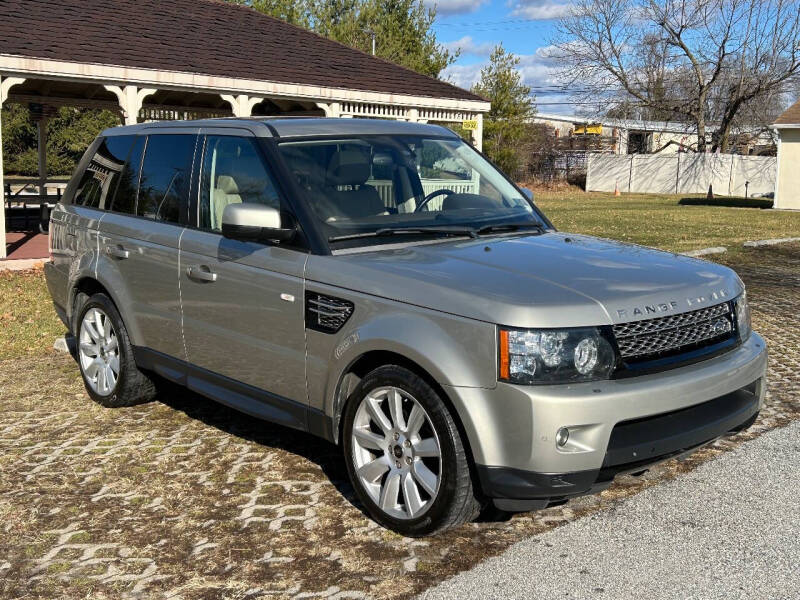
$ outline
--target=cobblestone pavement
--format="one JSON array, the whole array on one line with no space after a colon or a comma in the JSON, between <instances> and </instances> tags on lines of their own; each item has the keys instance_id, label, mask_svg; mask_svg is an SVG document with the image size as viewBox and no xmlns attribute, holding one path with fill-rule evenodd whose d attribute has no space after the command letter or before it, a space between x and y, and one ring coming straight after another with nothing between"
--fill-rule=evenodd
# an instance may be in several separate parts
<instances>
[{"instance_id":1,"label":"cobblestone pavement","mask_svg":"<svg viewBox=\"0 0 800 600\"><path fill-rule=\"evenodd\" d=\"M624 477L602 495L583 498L561 507L513 517L510 521L474 523L437 537L420 540L406 539L377 527L357 508L338 449L312 437L258 421L177 389L164 395L160 402L128 409L106 410L88 400L71 358L54 354L0 363L0 598L397 598L418 592L501 551L526 536L546 531L564 522L609 507L624 498L688 470L747 439L799 417L800 405L797 374L800 362L800 244L749 250L730 259L748 284L756 329L768 339L771 355L767 404L754 428L705 449L684 462L669 461L640 478Z\"/></svg>"}]
</instances>

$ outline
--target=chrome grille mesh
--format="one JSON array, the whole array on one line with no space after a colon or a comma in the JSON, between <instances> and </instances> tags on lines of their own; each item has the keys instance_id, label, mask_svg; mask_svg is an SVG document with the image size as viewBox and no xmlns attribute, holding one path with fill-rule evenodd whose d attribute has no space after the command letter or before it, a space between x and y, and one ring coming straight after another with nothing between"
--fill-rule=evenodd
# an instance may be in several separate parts
<instances>
[{"instance_id":1,"label":"chrome grille mesh","mask_svg":"<svg viewBox=\"0 0 800 600\"><path fill-rule=\"evenodd\" d=\"M729 302L725 302L720 304L685 313L613 326L613 332L622 357L627 360L650 357L661 354L672 353L688 346L706 345L730 336L733 331L733 317Z\"/></svg>"},{"instance_id":2,"label":"chrome grille mesh","mask_svg":"<svg viewBox=\"0 0 800 600\"><path fill-rule=\"evenodd\" d=\"M313 292L308 292L306 296L306 327L320 331L330 333L338 332L349 318L353 311L353 302Z\"/></svg>"}]
</instances>

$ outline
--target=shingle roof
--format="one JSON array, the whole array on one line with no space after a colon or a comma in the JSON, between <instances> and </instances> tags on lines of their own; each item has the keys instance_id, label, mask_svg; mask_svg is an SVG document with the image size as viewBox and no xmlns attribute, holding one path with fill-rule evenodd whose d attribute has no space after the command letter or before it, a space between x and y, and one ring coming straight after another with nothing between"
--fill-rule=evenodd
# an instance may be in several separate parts
<instances>
[{"instance_id":1,"label":"shingle roof","mask_svg":"<svg viewBox=\"0 0 800 600\"><path fill-rule=\"evenodd\" d=\"M777 119L774 124L776 125L787 124L800 124L800 99L783 113Z\"/></svg>"},{"instance_id":2,"label":"shingle roof","mask_svg":"<svg viewBox=\"0 0 800 600\"><path fill-rule=\"evenodd\" d=\"M245 7L228 4L220 0L29 0L3 0L0 4L0 53L74 62L112 65L206 74L216 76L432 97L482 101L483 99L465 90L353 49Z\"/></svg>"}]
</instances>

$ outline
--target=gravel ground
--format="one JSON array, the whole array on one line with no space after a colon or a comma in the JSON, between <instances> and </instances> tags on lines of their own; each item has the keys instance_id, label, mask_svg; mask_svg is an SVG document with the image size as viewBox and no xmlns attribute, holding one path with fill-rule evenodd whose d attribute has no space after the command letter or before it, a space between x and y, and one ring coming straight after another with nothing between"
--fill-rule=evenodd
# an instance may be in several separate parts
<instances>
[{"instance_id":1,"label":"gravel ground","mask_svg":"<svg viewBox=\"0 0 800 600\"><path fill-rule=\"evenodd\" d=\"M232 600L323 598L372 598L379 600L409 598L508 549L512 544L540 536L566 523L617 509L623 500L679 477L759 436L800 419L800 243L717 254L715 260L734 266L748 285L755 329L769 341L770 361L766 402L757 422L749 430L702 449L685 462L667 461L641 478L621 477L606 491L542 511L517 515L508 521L481 520L426 539L402 538L375 525L356 504L339 450L321 440L257 420L180 389L168 388L151 404L116 410L105 409L87 399L74 360L49 348L60 329L52 315L41 272L0 273L0 598L79 600L145 599ZM605 597L643 596L634 590ZM514 595L501 587L493 597ZM547 556L558 565L562 551ZM680 488L695 495L698 487ZM459 597L472 598L472 589Z\"/></svg>"},{"instance_id":2,"label":"gravel ground","mask_svg":"<svg viewBox=\"0 0 800 600\"><path fill-rule=\"evenodd\" d=\"M422 599L453 598L632 598L800 598L800 572L797 561L800 554L800 493L800 422L769 432L675 480L647 490L608 511L600 512L515 544L504 553L452 578L423 595Z\"/></svg>"}]
</instances>

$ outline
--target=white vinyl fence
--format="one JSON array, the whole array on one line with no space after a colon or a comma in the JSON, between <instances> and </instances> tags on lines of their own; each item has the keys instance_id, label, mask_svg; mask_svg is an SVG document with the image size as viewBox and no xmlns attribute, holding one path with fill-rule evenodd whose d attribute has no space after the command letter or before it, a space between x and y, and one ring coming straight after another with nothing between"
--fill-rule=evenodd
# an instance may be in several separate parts
<instances>
[{"instance_id":1,"label":"white vinyl fence","mask_svg":"<svg viewBox=\"0 0 800 600\"><path fill-rule=\"evenodd\" d=\"M456 193L477 193L478 187L478 180L433 179L421 179L424 194L427 195L437 190L447 189ZM391 180L369 180L368 183L376 189L383 202L386 207L394 207L396 200L394 196L393 183ZM432 200L428 206L429 210L440 210L445 196L441 196Z\"/></svg>"},{"instance_id":2,"label":"white vinyl fence","mask_svg":"<svg viewBox=\"0 0 800 600\"><path fill-rule=\"evenodd\" d=\"M594 154L589 157L587 170L586 191L614 191L616 186L621 192L691 194L706 193L711 184L716 195L745 196L745 188L750 198L774 194L776 178L776 157L747 156L724 154L694 154L678 153L667 155L628 155Z\"/></svg>"}]
</instances>

